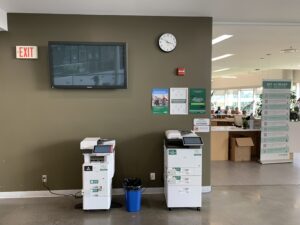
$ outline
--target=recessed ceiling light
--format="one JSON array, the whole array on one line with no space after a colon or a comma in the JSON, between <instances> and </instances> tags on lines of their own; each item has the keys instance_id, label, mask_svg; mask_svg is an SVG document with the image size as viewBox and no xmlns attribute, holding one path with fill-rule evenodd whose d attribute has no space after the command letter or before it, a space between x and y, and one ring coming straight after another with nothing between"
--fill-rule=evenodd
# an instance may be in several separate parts
<instances>
[{"instance_id":1,"label":"recessed ceiling light","mask_svg":"<svg viewBox=\"0 0 300 225\"><path fill-rule=\"evenodd\" d=\"M234 35L230 35L224 34L226 35L222 35L212 40L212 45L213 45L220 42L230 38Z\"/></svg>"},{"instance_id":2,"label":"recessed ceiling light","mask_svg":"<svg viewBox=\"0 0 300 225\"><path fill-rule=\"evenodd\" d=\"M226 54L216 57L212 58L212 61L216 61L222 59L232 56L234 55L232 54Z\"/></svg>"},{"instance_id":3,"label":"recessed ceiling light","mask_svg":"<svg viewBox=\"0 0 300 225\"><path fill-rule=\"evenodd\" d=\"M215 74L216 72L220 72L230 70L230 68L225 68L216 70L213 71Z\"/></svg>"}]
</instances>

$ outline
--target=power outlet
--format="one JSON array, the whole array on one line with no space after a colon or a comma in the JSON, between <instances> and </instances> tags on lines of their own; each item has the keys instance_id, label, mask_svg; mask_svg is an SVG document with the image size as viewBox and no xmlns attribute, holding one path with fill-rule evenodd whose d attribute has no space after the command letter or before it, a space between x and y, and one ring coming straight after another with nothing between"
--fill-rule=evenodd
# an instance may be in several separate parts
<instances>
[{"instance_id":1,"label":"power outlet","mask_svg":"<svg viewBox=\"0 0 300 225\"><path fill-rule=\"evenodd\" d=\"M42 183L47 183L47 175L42 175Z\"/></svg>"},{"instance_id":2,"label":"power outlet","mask_svg":"<svg viewBox=\"0 0 300 225\"><path fill-rule=\"evenodd\" d=\"M156 179L155 176L156 174L153 172L151 172L150 175L150 180L153 181Z\"/></svg>"}]
</instances>

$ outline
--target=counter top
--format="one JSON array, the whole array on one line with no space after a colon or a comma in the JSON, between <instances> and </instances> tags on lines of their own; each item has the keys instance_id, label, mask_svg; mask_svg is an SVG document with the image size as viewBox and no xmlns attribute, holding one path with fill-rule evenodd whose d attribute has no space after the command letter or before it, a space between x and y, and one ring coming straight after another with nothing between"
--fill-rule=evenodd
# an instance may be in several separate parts
<instances>
[{"instance_id":1,"label":"counter top","mask_svg":"<svg viewBox=\"0 0 300 225\"><path fill-rule=\"evenodd\" d=\"M211 126L211 131L214 132L220 132L224 131L233 132L237 131L240 132L257 131L262 131L259 129L245 129L233 126Z\"/></svg>"},{"instance_id":2,"label":"counter top","mask_svg":"<svg viewBox=\"0 0 300 225\"><path fill-rule=\"evenodd\" d=\"M223 118L225 119L213 118L215 119L211 119L211 121L224 122L234 122L234 118Z\"/></svg>"}]
</instances>

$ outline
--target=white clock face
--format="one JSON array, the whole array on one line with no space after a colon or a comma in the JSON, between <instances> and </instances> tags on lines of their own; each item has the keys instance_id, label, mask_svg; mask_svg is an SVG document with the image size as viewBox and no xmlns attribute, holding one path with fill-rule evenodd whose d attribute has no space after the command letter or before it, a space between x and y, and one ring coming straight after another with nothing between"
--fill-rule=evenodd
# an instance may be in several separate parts
<instances>
[{"instance_id":1,"label":"white clock face","mask_svg":"<svg viewBox=\"0 0 300 225\"><path fill-rule=\"evenodd\" d=\"M161 35L159 39L159 46L161 49L162 50L166 52L170 52L174 50L176 46L176 39L174 35L170 33L166 33L162 35Z\"/></svg>"}]
</instances>

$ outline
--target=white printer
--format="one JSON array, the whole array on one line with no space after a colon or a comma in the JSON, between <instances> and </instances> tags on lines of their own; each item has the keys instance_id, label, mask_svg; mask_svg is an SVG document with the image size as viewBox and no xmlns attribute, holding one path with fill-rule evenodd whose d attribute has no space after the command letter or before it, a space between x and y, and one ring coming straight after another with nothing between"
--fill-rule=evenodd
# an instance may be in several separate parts
<instances>
[{"instance_id":1,"label":"white printer","mask_svg":"<svg viewBox=\"0 0 300 225\"><path fill-rule=\"evenodd\" d=\"M199 136L191 132L182 132L175 130L169 130L165 132L164 153L164 190L167 206L169 209L181 207L194 207L200 210L202 205L202 151L203 141Z\"/></svg>"},{"instance_id":2,"label":"white printer","mask_svg":"<svg viewBox=\"0 0 300 225\"><path fill-rule=\"evenodd\" d=\"M81 141L80 145L84 158L84 162L82 166L82 171L83 187L82 191L83 199L83 210L91 210L106 209L110 209L111 204L112 188L112 179L114 175L115 167L115 140L106 140L99 137L88 137Z\"/></svg>"}]
</instances>

